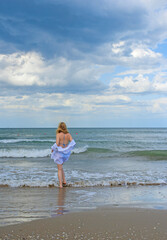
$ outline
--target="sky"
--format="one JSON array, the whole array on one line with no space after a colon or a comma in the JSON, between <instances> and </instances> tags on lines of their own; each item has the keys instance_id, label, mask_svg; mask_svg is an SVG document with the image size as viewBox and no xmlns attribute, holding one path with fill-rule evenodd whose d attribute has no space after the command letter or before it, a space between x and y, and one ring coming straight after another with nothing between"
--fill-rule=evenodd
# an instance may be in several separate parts
<instances>
[{"instance_id":1,"label":"sky","mask_svg":"<svg viewBox=\"0 0 167 240\"><path fill-rule=\"evenodd\" d=\"M161 0L83 0L0 0L0 127L56 127L60 121L66 122L68 127L167 127L167 0Z\"/></svg>"}]
</instances>

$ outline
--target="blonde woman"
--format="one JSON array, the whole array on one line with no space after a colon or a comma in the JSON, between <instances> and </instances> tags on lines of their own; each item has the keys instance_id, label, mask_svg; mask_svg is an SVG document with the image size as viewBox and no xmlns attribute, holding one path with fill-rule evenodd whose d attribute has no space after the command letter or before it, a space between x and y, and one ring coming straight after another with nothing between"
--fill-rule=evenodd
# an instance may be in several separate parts
<instances>
[{"instance_id":1,"label":"blonde woman","mask_svg":"<svg viewBox=\"0 0 167 240\"><path fill-rule=\"evenodd\" d=\"M71 135L68 131L66 124L64 122L60 122L56 131L56 142L52 147L52 151L51 158L54 159L54 162L57 163L58 171L59 187L62 188L64 187L62 186L66 186L66 181L64 172L63 167L63 163L67 161L69 158L71 154L71 152L75 145L76 144Z\"/></svg>"}]
</instances>

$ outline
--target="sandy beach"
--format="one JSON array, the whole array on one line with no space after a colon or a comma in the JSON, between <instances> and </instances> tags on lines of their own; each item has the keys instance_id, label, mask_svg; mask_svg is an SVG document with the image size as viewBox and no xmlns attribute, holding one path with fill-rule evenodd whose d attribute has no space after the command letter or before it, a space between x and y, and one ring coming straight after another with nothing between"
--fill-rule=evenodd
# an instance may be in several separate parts
<instances>
[{"instance_id":1,"label":"sandy beach","mask_svg":"<svg viewBox=\"0 0 167 240\"><path fill-rule=\"evenodd\" d=\"M78 239L94 239L98 240L107 239L142 240L140 239L159 240L167 240L167 231L166 227L167 217L167 210L159 210L132 208L115 208L106 206L108 207L101 207L94 210L67 214L58 217L42 219L20 224L7 226L0 228L0 239L9 240L47 239L71 239L69 240Z\"/></svg>"}]
</instances>

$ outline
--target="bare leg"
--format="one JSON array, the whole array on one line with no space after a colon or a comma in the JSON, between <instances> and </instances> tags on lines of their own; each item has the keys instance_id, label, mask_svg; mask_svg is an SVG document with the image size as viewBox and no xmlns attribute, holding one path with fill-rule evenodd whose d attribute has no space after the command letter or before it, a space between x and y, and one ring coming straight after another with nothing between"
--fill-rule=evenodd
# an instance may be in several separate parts
<instances>
[{"instance_id":1,"label":"bare leg","mask_svg":"<svg viewBox=\"0 0 167 240\"><path fill-rule=\"evenodd\" d=\"M62 169L63 171L63 166L61 164L57 164L58 170L58 174L59 184L60 188L63 188L62 182L63 176Z\"/></svg>"},{"instance_id":2,"label":"bare leg","mask_svg":"<svg viewBox=\"0 0 167 240\"><path fill-rule=\"evenodd\" d=\"M66 182L64 171L62 166L62 175L63 183L67 183Z\"/></svg>"}]
</instances>

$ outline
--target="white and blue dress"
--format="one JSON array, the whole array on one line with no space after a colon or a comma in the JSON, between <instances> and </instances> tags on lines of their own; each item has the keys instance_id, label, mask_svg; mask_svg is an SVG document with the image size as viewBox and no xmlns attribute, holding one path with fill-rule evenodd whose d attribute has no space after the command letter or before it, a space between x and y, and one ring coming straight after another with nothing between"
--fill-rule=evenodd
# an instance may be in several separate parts
<instances>
[{"instance_id":1,"label":"white and blue dress","mask_svg":"<svg viewBox=\"0 0 167 240\"><path fill-rule=\"evenodd\" d=\"M51 148L54 151L51 154L51 159L53 159L55 163L60 164L62 164L68 160L71 154L71 152L75 146L76 144L76 143L73 139L67 146L67 147L62 148L61 146L57 146L56 142Z\"/></svg>"}]
</instances>

